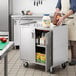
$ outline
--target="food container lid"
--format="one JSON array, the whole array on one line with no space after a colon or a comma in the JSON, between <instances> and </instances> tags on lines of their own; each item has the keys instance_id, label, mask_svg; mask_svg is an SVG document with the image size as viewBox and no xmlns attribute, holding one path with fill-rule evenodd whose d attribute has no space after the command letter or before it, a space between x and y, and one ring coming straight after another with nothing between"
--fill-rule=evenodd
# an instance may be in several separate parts
<instances>
[{"instance_id":1,"label":"food container lid","mask_svg":"<svg viewBox=\"0 0 76 76\"><path fill-rule=\"evenodd\" d=\"M44 16L49 16L49 14L44 14Z\"/></svg>"}]
</instances>

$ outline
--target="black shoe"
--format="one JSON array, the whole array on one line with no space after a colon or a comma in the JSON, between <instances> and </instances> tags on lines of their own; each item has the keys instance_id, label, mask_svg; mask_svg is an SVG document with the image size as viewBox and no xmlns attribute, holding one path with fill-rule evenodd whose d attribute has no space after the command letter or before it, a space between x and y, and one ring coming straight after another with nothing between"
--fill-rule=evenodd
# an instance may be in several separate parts
<instances>
[{"instance_id":1,"label":"black shoe","mask_svg":"<svg viewBox=\"0 0 76 76\"><path fill-rule=\"evenodd\" d=\"M73 61L68 64L70 65L76 65L76 61Z\"/></svg>"}]
</instances>

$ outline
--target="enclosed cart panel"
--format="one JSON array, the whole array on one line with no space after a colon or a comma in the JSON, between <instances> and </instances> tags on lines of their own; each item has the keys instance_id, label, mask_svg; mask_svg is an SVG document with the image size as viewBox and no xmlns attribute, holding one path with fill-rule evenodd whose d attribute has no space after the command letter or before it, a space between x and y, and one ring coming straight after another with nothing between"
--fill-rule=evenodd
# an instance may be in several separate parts
<instances>
[{"instance_id":1,"label":"enclosed cart panel","mask_svg":"<svg viewBox=\"0 0 76 76\"><path fill-rule=\"evenodd\" d=\"M58 26L60 27L56 27L53 31L53 64L54 66L60 64L64 63L64 62L68 61L68 33L67 26Z\"/></svg>"},{"instance_id":2,"label":"enclosed cart panel","mask_svg":"<svg viewBox=\"0 0 76 76\"><path fill-rule=\"evenodd\" d=\"M66 25L61 25L63 26L59 26L53 29L51 33L52 35L52 40L51 38L52 43L51 48L52 46L51 51L51 52L52 62L51 60L52 64L50 68L50 72L52 72L54 67L56 67L56 66L65 64L68 60L68 29ZM65 67L64 65L63 68Z\"/></svg>"},{"instance_id":3,"label":"enclosed cart panel","mask_svg":"<svg viewBox=\"0 0 76 76\"><path fill-rule=\"evenodd\" d=\"M35 32L34 28L30 28L29 26L29 28L24 26L21 26L21 36L20 40L21 38L20 47L20 52L21 56L20 56L22 60L28 61L32 63L36 62L35 61Z\"/></svg>"}]
</instances>

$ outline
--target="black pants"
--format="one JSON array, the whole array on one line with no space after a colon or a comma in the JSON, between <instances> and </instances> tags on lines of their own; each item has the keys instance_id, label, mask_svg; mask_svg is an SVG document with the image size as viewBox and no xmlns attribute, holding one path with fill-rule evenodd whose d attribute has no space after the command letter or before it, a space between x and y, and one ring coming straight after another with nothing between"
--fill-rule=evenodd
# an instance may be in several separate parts
<instances>
[{"instance_id":1,"label":"black pants","mask_svg":"<svg viewBox=\"0 0 76 76\"><path fill-rule=\"evenodd\" d=\"M72 56L72 61L76 62L76 41L70 41L71 53L72 53L71 56L72 54L71 58Z\"/></svg>"}]
</instances>

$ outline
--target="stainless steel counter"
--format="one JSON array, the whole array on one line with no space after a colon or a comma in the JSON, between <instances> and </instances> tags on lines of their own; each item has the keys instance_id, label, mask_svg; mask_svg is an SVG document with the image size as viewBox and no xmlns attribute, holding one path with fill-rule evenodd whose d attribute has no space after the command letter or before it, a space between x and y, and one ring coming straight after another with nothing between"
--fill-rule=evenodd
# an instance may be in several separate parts
<instances>
[{"instance_id":1,"label":"stainless steel counter","mask_svg":"<svg viewBox=\"0 0 76 76\"><path fill-rule=\"evenodd\" d=\"M42 18L44 16L42 15L13 15L10 17L17 20L18 19L27 19L25 20L35 18L39 19L37 18Z\"/></svg>"}]
</instances>

